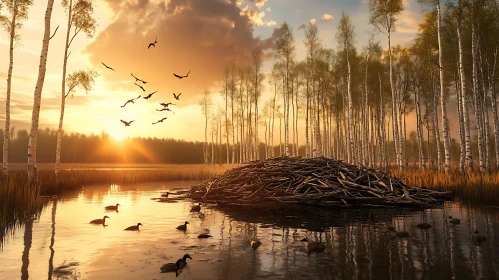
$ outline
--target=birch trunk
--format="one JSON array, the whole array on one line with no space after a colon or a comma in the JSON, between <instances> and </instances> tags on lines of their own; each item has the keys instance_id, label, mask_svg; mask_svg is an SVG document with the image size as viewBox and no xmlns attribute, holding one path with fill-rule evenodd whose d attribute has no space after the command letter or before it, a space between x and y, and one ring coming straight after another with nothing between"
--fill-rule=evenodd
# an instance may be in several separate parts
<instances>
[{"instance_id":1,"label":"birch trunk","mask_svg":"<svg viewBox=\"0 0 499 280\"><path fill-rule=\"evenodd\" d=\"M310 98L309 97L309 80L307 77L306 86L306 110L305 131L306 143L305 145L306 157L310 157L310 152L309 133L309 102Z\"/></svg>"},{"instance_id":2,"label":"birch trunk","mask_svg":"<svg viewBox=\"0 0 499 280\"><path fill-rule=\"evenodd\" d=\"M48 0L45 15L45 27L41 52L39 66L39 70L38 77L34 93L34 99L32 115L32 120L28 144L28 183L31 188L36 188L38 183L37 180L36 152L40 110L41 102L41 98L46 70L47 59L50 37L50 22L54 0Z\"/></svg>"},{"instance_id":3,"label":"birch trunk","mask_svg":"<svg viewBox=\"0 0 499 280\"><path fill-rule=\"evenodd\" d=\"M347 67L347 84L348 106L348 131L350 147L349 152L349 162L354 165L356 165L356 160L354 148L354 143L353 128L354 130L353 123L353 106L351 88L351 68L348 51L348 48L344 48L346 49Z\"/></svg>"},{"instance_id":4,"label":"birch trunk","mask_svg":"<svg viewBox=\"0 0 499 280\"><path fill-rule=\"evenodd\" d=\"M391 44L391 32L388 32L388 40L389 62L389 71L390 83L392 98L392 106L393 126L394 134L395 150L397 166L400 171L402 169L401 160L400 149L401 149L399 141L399 132L397 116L397 99L393 75L392 55Z\"/></svg>"},{"instance_id":5,"label":"birch trunk","mask_svg":"<svg viewBox=\"0 0 499 280\"><path fill-rule=\"evenodd\" d=\"M477 129L478 139L479 162L480 172L486 172L485 167L484 149L483 144L484 146L483 139L483 126L481 112L481 99L479 96L479 91L477 65L477 40L476 36L475 23L472 23L472 37L471 41L472 45L472 75L473 87L475 102L475 113Z\"/></svg>"}]
</instances>

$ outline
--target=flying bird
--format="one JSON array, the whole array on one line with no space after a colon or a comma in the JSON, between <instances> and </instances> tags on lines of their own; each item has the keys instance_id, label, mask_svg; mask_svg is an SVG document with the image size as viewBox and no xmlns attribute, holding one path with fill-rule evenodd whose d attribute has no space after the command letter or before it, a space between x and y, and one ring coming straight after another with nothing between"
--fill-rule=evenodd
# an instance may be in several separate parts
<instances>
[{"instance_id":1,"label":"flying bird","mask_svg":"<svg viewBox=\"0 0 499 280\"><path fill-rule=\"evenodd\" d=\"M140 88L145 92L145 89L140 85L136 83L133 83Z\"/></svg>"},{"instance_id":2,"label":"flying bird","mask_svg":"<svg viewBox=\"0 0 499 280\"><path fill-rule=\"evenodd\" d=\"M142 98L147 99L148 99L152 97L152 95L153 95L159 90L154 91L153 93L151 93L148 95Z\"/></svg>"},{"instance_id":3,"label":"flying bird","mask_svg":"<svg viewBox=\"0 0 499 280\"><path fill-rule=\"evenodd\" d=\"M105 64L106 63L101 62L105 67L111 70L115 71L116 70L112 68Z\"/></svg>"},{"instance_id":4,"label":"flying bird","mask_svg":"<svg viewBox=\"0 0 499 280\"><path fill-rule=\"evenodd\" d=\"M140 95L136 98L135 98L128 100L123 106L119 106L122 108L124 107L129 103L134 103L134 100L138 99L142 96Z\"/></svg>"},{"instance_id":5,"label":"flying bird","mask_svg":"<svg viewBox=\"0 0 499 280\"><path fill-rule=\"evenodd\" d=\"M159 110L157 108L156 111L169 111L173 113L176 114L172 111L170 111L172 110L166 107Z\"/></svg>"},{"instance_id":6,"label":"flying bird","mask_svg":"<svg viewBox=\"0 0 499 280\"><path fill-rule=\"evenodd\" d=\"M159 123L161 123L168 118L165 117L161 119L154 123L152 123L153 125Z\"/></svg>"},{"instance_id":7,"label":"flying bird","mask_svg":"<svg viewBox=\"0 0 499 280\"><path fill-rule=\"evenodd\" d=\"M162 105L164 107L168 107L170 105L177 105L175 104L174 104L170 102L168 103L160 103L160 105Z\"/></svg>"},{"instance_id":8,"label":"flying bird","mask_svg":"<svg viewBox=\"0 0 499 280\"><path fill-rule=\"evenodd\" d=\"M131 123L135 121L136 120L134 120L127 122L123 120L119 120L123 123L124 123L125 126L130 126Z\"/></svg>"},{"instance_id":9,"label":"flying bird","mask_svg":"<svg viewBox=\"0 0 499 280\"><path fill-rule=\"evenodd\" d=\"M182 93L179 93L177 96L174 92L173 95L176 100L179 100L179 98Z\"/></svg>"},{"instance_id":10,"label":"flying bird","mask_svg":"<svg viewBox=\"0 0 499 280\"><path fill-rule=\"evenodd\" d=\"M155 43L151 43L148 45L148 49L152 46L156 47L155 46L155 45L157 42L157 35L156 38L154 42Z\"/></svg>"},{"instance_id":11,"label":"flying bird","mask_svg":"<svg viewBox=\"0 0 499 280\"><path fill-rule=\"evenodd\" d=\"M188 76L191 70L190 69L188 73L187 71L187 74L184 76L180 76L174 73L173 73L175 77L179 78L180 79L188 77Z\"/></svg>"},{"instance_id":12,"label":"flying bird","mask_svg":"<svg viewBox=\"0 0 499 280\"><path fill-rule=\"evenodd\" d=\"M136 79L136 82L139 81L143 83L144 84L148 83L147 82L138 78L137 77L132 74L134 73L131 73L131 76Z\"/></svg>"}]
</instances>

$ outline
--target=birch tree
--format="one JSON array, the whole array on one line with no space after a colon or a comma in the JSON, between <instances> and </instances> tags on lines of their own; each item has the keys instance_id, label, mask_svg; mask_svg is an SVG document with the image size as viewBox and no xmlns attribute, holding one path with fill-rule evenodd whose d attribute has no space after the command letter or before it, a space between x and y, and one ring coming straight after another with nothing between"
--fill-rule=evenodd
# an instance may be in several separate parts
<instances>
[{"instance_id":1,"label":"birch tree","mask_svg":"<svg viewBox=\"0 0 499 280\"><path fill-rule=\"evenodd\" d=\"M209 90L205 89L204 92L203 96L199 103L201 107L202 112L205 117L205 133L204 154L204 162L205 164L209 162L208 157L208 137L207 133L208 127L208 121L211 114L211 109L212 101Z\"/></svg>"},{"instance_id":2,"label":"birch tree","mask_svg":"<svg viewBox=\"0 0 499 280\"><path fill-rule=\"evenodd\" d=\"M87 0L74 0L74 5L72 0L62 0L62 5L66 10L68 17L64 52L62 73L61 106L60 117L57 136L55 171L56 177L59 173L60 167L60 159L62 142L63 126L63 122L65 110L66 98L71 92L66 92L66 86L67 64L71 52L68 52L75 37L81 32L85 33L89 38L93 36L96 28L96 20L92 17L93 9L93 5L91 1ZM86 81L93 83L94 73L89 72L79 71L77 77L82 83ZM75 27L73 32L71 35L71 28Z\"/></svg>"},{"instance_id":3,"label":"birch tree","mask_svg":"<svg viewBox=\"0 0 499 280\"><path fill-rule=\"evenodd\" d=\"M2 4L6 5L7 15L0 14L0 23L1 25L9 35L9 64L7 76L6 108L3 149L3 158L2 173L5 178L8 174L9 160L10 124L10 104L14 55L14 51L15 43L20 41L21 36L17 33L23 26L23 21L27 19L29 7L33 4L33 0L5 0L0 3L0 12L2 9Z\"/></svg>"},{"instance_id":4,"label":"birch tree","mask_svg":"<svg viewBox=\"0 0 499 280\"><path fill-rule=\"evenodd\" d=\"M28 141L28 183L31 188L37 188L38 183L37 178L36 153L36 148L38 131L41 100L41 96L43 88L46 71L46 66L50 39L54 37L58 27L56 28L52 36L50 34L50 23L54 1L55 0L48 0L45 15L44 26L45 26L39 65L39 69L37 81L34 93L34 100L32 114L32 119L30 133Z\"/></svg>"}]
</instances>

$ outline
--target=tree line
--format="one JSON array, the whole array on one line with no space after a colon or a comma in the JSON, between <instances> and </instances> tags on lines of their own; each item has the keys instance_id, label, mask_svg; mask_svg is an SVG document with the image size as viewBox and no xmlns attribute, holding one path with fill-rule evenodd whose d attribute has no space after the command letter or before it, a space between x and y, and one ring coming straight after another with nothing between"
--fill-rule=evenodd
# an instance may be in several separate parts
<instances>
[{"instance_id":1,"label":"tree line","mask_svg":"<svg viewBox=\"0 0 499 280\"><path fill-rule=\"evenodd\" d=\"M370 22L374 30L367 44L361 47L355 44L355 27L348 15L343 13L339 21L335 40L338 47L331 49L324 47L323 42L332 38L321 38L317 26L311 22L304 28L306 56L303 60L296 59L296 44L290 24L283 23L277 31L276 47L272 71L264 75L261 70L262 52L255 49L251 65L228 64L221 80L220 92L225 101L225 105L214 108L208 90L200 103L206 120L204 158L208 162L213 158L209 143L226 143L226 162L242 162L276 155L276 150L271 148L278 145L282 155L323 156L339 158L354 164L385 168L392 166L401 169L408 166L411 159L417 154L417 167L422 170L431 167L447 172L451 167L451 162L462 171L474 171L477 164L480 172L490 171L493 165L499 166L499 124L497 110L499 23L498 2L491 0L459 0L455 1L419 0L425 14L415 39L410 46L392 45L392 38L404 8L402 0L369 0ZM459 137L451 140L447 103L452 99L457 105ZM416 114L416 127L407 127L406 118L411 112ZM270 99L262 101L261 94L265 83L272 94ZM266 150L262 157L256 146L260 139ZM298 142L305 141L304 151L300 152ZM383 48L378 38L386 42L387 47ZM258 130L264 131L263 137L259 137Z\"/></svg>"}]
</instances>

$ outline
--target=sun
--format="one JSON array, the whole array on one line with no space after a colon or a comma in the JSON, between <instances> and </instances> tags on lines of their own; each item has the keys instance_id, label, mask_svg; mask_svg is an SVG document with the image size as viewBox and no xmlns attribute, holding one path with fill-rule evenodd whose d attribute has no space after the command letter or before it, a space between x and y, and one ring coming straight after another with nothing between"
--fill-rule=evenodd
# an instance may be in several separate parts
<instances>
[{"instance_id":1,"label":"sun","mask_svg":"<svg viewBox=\"0 0 499 280\"><path fill-rule=\"evenodd\" d=\"M120 133L116 133L111 136L115 139L113 140L119 141L123 140L124 136L124 135Z\"/></svg>"}]
</instances>

